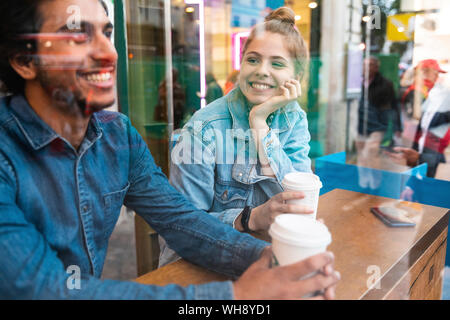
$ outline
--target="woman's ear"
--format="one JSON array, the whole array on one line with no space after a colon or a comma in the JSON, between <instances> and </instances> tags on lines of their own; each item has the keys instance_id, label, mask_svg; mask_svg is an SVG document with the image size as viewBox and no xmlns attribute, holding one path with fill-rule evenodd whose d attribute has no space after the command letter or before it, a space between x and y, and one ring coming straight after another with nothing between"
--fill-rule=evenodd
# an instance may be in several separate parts
<instances>
[{"instance_id":1,"label":"woman's ear","mask_svg":"<svg viewBox=\"0 0 450 320\"><path fill-rule=\"evenodd\" d=\"M36 78L37 72L36 67L32 58L19 54L9 59L10 64L13 69L25 80L32 80Z\"/></svg>"}]
</instances>

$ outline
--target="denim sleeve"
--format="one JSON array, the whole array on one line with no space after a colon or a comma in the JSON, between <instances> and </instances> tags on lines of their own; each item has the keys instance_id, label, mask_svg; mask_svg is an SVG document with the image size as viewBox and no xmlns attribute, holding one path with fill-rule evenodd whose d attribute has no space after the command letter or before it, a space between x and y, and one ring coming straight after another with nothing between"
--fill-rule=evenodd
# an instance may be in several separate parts
<instances>
[{"instance_id":1,"label":"denim sleeve","mask_svg":"<svg viewBox=\"0 0 450 320\"><path fill-rule=\"evenodd\" d=\"M263 140L263 147L272 169L277 179L278 183L281 183L285 175L293 171L311 172L311 161L308 155L310 149L309 145L310 137L306 115L304 111L300 111L299 118L295 123L291 130L286 142L282 145L280 141L276 130L270 130L267 136Z\"/></svg>"},{"instance_id":2,"label":"denim sleeve","mask_svg":"<svg viewBox=\"0 0 450 320\"><path fill-rule=\"evenodd\" d=\"M15 202L17 182L15 176L15 171L6 158L0 152L0 252L2 253L0 267L0 299L125 299L205 299L209 298L222 299L233 299L232 281L210 283L202 285L184 287L173 285L162 287L123 281L103 280L90 276L82 275L77 285L73 285L73 272L67 273L57 251L50 247L43 234L38 231L35 226L26 220L24 215Z\"/></svg>"},{"instance_id":3,"label":"denim sleeve","mask_svg":"<svg viewBox=\"0 0 450 320\"><path fill-rule=\"evenodd\" d=\"M241 233L191 204L183 195L170 185L166 177L156 165L145 143L132 126L130 132L133 153L131 157L130 187L125 198L125 205L131 208L144 218L149 225L157 231L165 240L170 248L186 260L205 268L235 278L242 274L251 264L259 258L264 247L268 244L247 234ZM212 298L219 293L212 293Z\"/></svg>"},{"instance_id":4,"label":"denim sleeve","mask_svg":"<svg viewBox=\"0 0 450 320\"><path fill-rule=\"evenodd\" d=\"M182 134L179 139L171 154L170 179L170 183L180 192L196 207L207 212L230 226L234 227L234 223L237 217L242 212L243 208L236 208L228 209L217 212L210 211L214 201L215 171L215 166L216 160L214 154L213 148L206 146L200 138L195 135L189 130L183 129Z\"/></svg>"}]
</instances>

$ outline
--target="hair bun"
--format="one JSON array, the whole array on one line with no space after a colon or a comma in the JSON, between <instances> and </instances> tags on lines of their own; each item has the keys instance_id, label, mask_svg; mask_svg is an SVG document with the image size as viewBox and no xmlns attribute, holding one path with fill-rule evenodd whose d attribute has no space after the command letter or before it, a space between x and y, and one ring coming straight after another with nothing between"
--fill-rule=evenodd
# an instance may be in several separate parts
<instances>
[{"instance_id":1,"label":"hair bun","mask_svg":"<svg viewBox=\"0 0 450 320\"><path fill-rule=\"evenodd\" d=\"M268 15L266 16L265 21L266 22L273 20L277 20L286 23L290 24L295 25L295 14L292 9L291 9L287 7L282 7L273 11Z\"/></svg>"}]
</instances>

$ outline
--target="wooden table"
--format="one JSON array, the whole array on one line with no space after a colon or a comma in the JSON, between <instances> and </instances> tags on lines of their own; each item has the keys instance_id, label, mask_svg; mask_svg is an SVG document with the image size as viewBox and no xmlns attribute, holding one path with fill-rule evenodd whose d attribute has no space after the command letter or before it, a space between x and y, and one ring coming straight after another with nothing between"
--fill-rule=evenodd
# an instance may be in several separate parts
<instances>
[{"instance_id":1,"label":"wooden table","mask_svg":"<svg viewBox=\"0 0 450 320\"><path fill-rule=\"evenodd\" d=\"M440 299L442 290L442 272L444 268L448 226L450 211L447 209L405 202L343 190L336 189L320 197L318 213L318 218L323 218L334 239L328 249L335 254L335 269L341 273L341 279L336 289L336 299ZM227 279L225 277L180 260L135 279L140 283L161 285L175 283L183 286ZM382 203L395 204L406 210L417 223L416 228L390 228L386 226L371 213L370 208Z\"/></svg>"}]
</instances>

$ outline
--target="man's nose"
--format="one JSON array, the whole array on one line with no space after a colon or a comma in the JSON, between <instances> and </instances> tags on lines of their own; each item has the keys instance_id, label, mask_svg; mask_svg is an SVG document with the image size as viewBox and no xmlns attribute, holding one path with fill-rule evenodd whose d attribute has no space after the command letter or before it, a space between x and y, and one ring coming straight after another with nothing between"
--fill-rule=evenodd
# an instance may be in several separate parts
<instances>
[{"instance_id":1,"label":"man's nose","mask_svg":"<svg viewBox=\"0 0 450 320\"><path fill-rule=\"evenodd\" d=\"M102 32L102 35L97 36L93 42L93 49L91 55L93 59L97 61L101 61L106 64L112 64L117 62L118 56L117 52L114 46L108 37L106 37Z\"/></svg>"}]
</instances>

